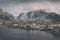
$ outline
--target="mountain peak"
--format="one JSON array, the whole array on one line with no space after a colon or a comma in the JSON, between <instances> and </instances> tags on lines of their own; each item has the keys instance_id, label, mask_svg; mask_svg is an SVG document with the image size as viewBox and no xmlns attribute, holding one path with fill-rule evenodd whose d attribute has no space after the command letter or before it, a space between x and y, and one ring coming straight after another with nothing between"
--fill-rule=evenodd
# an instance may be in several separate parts
<instances>
[{"instance_id":1,"label":"mountain peak","mask_svg":"<svg viewBox=\"0 0 60 40\"><path fill-rule=\"evenodd\" d=\"M26 21L26 22L29 21L39 23L43 23L56 22L60 22L60 15L57 14L53 12L47 12L44 10L38 10L36 11L30 11L25 14L23 12L22 16L20 13L20 16L18 18L19 20Z\"/></svg>"},{"instance_id":2,"label":"mountain peak","mask_svg":"<svg viewBox=\"0 0 60 40\"><path fill-rule=\"evenodd\" d=\"M9 21L10 21L14 19L13 15L9 13L6 11L4 12L1 8L0 10L0 20Z\"/></svg>"}]
</instances>

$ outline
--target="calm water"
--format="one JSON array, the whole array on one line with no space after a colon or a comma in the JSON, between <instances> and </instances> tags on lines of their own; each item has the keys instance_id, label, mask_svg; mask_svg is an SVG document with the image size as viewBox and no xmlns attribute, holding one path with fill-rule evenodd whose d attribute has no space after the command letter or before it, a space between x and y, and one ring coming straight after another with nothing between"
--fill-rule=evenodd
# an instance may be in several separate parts
<instances>
[{"instance_id":1,"label":"calm water","mask_svg":"<svg viewBox=\"0 0 60 40\"><path fill-rule=\"evenodd\" d=\"M33 30L27 30L16 28L8 28L5 26L0 26L0 40L60 40L60 38L59 37L55 37L50 33L45 32L41 31Z\"/></svg>"}]
</instances>

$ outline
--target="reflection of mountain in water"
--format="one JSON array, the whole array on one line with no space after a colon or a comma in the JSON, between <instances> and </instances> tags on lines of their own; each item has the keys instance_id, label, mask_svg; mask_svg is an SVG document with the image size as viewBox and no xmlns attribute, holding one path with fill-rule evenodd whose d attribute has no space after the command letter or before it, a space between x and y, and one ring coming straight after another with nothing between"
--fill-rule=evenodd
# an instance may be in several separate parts
<instances>
[{"instance_id":1,"label":"reflection of mountain in water","mask_svg":"<svg viewBox=\"0 0 60 40\"><path fill-rule=\"evenodd\" d=\"M22 29L12 28L8 28L4 25L3 24L0 28L1 28L0 31L0 40L60 40L55 38L49 33L43 32L43 31L31 30L30 31Z\"/></svg>"},{"instance_id":2,"label":"reflection of mountain in water","mask_svg":"<svg viewBox=\"0 0 60 40\"><path fill-rule=\"evenodd\" d=\"M50 33L55 37L60 38L60 28L59 31L55 31L51 30L54 31Z\"/></svg>"}]
</instances>

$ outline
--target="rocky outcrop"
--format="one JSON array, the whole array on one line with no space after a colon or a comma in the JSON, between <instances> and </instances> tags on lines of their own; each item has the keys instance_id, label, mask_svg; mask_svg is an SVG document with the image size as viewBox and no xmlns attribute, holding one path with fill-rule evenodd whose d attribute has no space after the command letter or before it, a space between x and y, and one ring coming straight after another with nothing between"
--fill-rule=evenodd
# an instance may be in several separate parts
<instances>
[{"instance_id":1,"label":"rocky outcrop","mask_svg":"<svg viewBox=\"0 0 60 40\"><path fill-rule=\"evenodd\" d=\"M13 15L7 12L4 12L1 8L0 11L0 20L9 21L15 20L14 19Z\"/></svg>"}]
</instances>

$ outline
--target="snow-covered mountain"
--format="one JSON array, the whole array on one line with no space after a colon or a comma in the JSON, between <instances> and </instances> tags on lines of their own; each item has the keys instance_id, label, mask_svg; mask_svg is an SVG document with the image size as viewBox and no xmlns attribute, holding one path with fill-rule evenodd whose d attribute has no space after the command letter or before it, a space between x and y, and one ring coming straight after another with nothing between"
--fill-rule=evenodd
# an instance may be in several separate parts
<instances>
[{"instance_id":1,"label":"snow-covered mountain","mask_svg":"<svg viewBox=\"0 0 60 40\"><path fill-rule=\"evenodd\" d=\"M18 20L20 21L31 22L43 23L56 22L60 22L60 15L57 14L53 12L48 12L50 13L40 10L36 10L38 11L30 11L32 12L23 13L18 16Z\"/></svg>"},{"instance_id":2,"label":"snow-covered mountain","mask_svg":"<svg viewBox=\"0 0 60 40\"><path fill-rule=\"evenodd\" d=\"M15 20L14 19L14 18L12 14L11 14L6 11L4 12L1 8L0 11L0 20L9 21Z\"/></svg>"}]
</instances>

